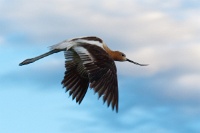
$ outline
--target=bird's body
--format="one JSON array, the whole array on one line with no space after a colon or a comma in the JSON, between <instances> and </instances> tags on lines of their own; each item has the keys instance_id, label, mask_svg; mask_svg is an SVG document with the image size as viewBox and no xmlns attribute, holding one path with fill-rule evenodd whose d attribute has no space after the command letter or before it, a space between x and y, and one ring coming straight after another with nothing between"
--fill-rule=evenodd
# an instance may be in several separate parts
<instances>
[{"instance_id":1,"label":"bird's body","mask_svg":"<svg viewBox=\"0 0 200 133\"><path fill-rule=\"evenodd\" d=\"M132 61L126 58L126 56L122 52L110 50L107 45L103 41L103 40L97 37L93 36L89 36L87 37L83 37L67 40L52 46L50 51L34 58L28 59L19 64L20 66L28 64L40 59L57 52L64 51L66 60L65 63L66 70L64 78L62 82L63 85L72 97L74 100L76 97L76 101L80 104L84 97L87 91L88 87L93 88L95 92L99 93L99 97L103 96L103 101L106 102L108 106L112 105L112 109L118 111L118 91L117 74L117 70L114 61L128 61L138 65L144 66L144 65Z\"/></svg>"}]
</instances>

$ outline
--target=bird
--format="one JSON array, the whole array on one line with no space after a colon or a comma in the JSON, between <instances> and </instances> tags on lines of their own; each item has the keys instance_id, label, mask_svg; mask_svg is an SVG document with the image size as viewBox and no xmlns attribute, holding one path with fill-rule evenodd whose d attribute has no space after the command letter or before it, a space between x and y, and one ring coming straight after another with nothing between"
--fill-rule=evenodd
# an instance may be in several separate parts
<instances>
[{"instance_id":1,"label":"bird","mask_svg":"<svg viewBox=\"0 0 200 133\"><path fill-rule=\"evenodd\" d=\"M118 111L118 90L117 69L114 61L127 61L140 66L146 66L149 64L141 64L128 59L124 53L119 51L115 51L111 50L101 38L94 36L84 36L86 37L81 37L70 39L65 40L57 44L50 46L50 51L41 55L31 58L25 60L19 64L19 66L26 65L34 62L49 55L63 51L64 51L65 61L65 66L66 70L63 79L61 83L66 90L66 92L69 91L69 95L72 96L72 100L76 99L76 103L82 104L81 103L88 89L89 88L93 89L95 93L98 93L98 98L103 97L103 103L107 102L107 107L112 106L112 110Z\"/></svg>"}]
</instances>

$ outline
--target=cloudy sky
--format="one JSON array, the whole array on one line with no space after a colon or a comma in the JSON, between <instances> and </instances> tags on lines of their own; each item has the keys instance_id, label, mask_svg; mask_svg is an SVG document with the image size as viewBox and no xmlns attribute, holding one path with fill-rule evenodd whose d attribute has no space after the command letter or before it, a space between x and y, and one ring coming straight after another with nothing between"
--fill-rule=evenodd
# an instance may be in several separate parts
<instances>
[{"instance_id":1,"label":"cloudy sky","mask_svg":"<svg viewBox=\"0 0 200 133\"><path fill-rule=\"evenodd\" d=\"M64 133L68 132L75 133L84 132L109 133L111 132L122 133L147 133L151 132L156 133L200 133L200 18L200 4L199 0L170 0L166 1L156 0L72 0L36 0L32 1L22 0L0 0L0 61L1 65L0 74L0 133ZM49 46L70 38L89 35L94 35L102 38L111 49L123 51L131 59L140 63L144 63L151 64L147 67L140 67L127 62L121 63L116 63L118 70L119 98L119 112L115 113L103 103L93 91L89 89L81 105L76 104L65 91L60 83L64 75L64 58L63 53L58 53L26 66L17 66L24 59L36 56L48 51Z\"/></svg>"}]
</instances>

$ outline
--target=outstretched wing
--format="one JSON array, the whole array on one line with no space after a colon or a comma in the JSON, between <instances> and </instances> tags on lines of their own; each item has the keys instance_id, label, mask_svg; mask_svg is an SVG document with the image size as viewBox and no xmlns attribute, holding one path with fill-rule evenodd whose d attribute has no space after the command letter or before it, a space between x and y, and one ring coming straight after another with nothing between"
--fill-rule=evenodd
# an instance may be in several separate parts
<instances>
[{"instance_id":1,"label":"outstretched wing","mask_svg":"<svg viewBox=\"0 0 200 133\"><path fill-rule=\"evenodd\" d=\"M118 113L118 91L117 74L117 70L113 59L109 56L107 52L100 47L98 46L85 43L80 43L75 47L73 48L77 53L81 59L83 63L84 67L88 74L90 84L90 88L93 88L95 92L98 92L99 97L103 96L103 101L106 102L107 102L108 107L109 107L111 103L113 111L115 108Z\"/></svg>"},{"instance_id":2,"label":"outstretched wing","mask_svg":"<svg viewBox=\"0 0 200 133\"><path fill-rule=\"evenodd\" d=\"M79 56L72 48L70 51L66 51L65 54L66 62L65 60L65 65L66 69L64 78L62 82L64 88L65 87L66 87L66 91L69 91L70 97L72 94L72 99L75 99L76 97L76 102L81 103L87 91L89 84L89 80L87 74L87 73L84 69L82 62Z\"/></svg>"}]
</instances>

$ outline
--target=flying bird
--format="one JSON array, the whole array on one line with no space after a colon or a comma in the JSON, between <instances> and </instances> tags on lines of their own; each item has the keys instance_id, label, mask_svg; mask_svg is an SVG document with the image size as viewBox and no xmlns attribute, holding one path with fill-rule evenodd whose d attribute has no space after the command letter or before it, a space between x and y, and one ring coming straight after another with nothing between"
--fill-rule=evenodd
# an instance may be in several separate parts
<instances>
[{"instance_id":1,"label":"flying bird","mask_svg":"<svg viewBox=\"0 0 200 133\"><path fill-rule=\"evenodd\" d=\"M97 37L93 36L89 36L87 37L83 37L66 40L50 47L50 51L36 57L27 59L20 63L19 66L26 65L34 62L40 59L55 53L59 52L64 51L66 61L65 62L65 66L66 70L65 73L64 78L61 83L66 90L69 91L69 95L72 96L72 100L76 99L76 102L80 104L82 101L87 91L88 87L94 89L95 93L98 93L99 99L102 95L104 103L107 102L108 107L112 104L112 110L116 110L118 113L118 89L117 70L114 61L127 61L141 66L145 66L148 64L140 64L131 60L127 58L125 54L119 51L112 51L106 44L103 40Z\"/></svg>"}]
</instances>

